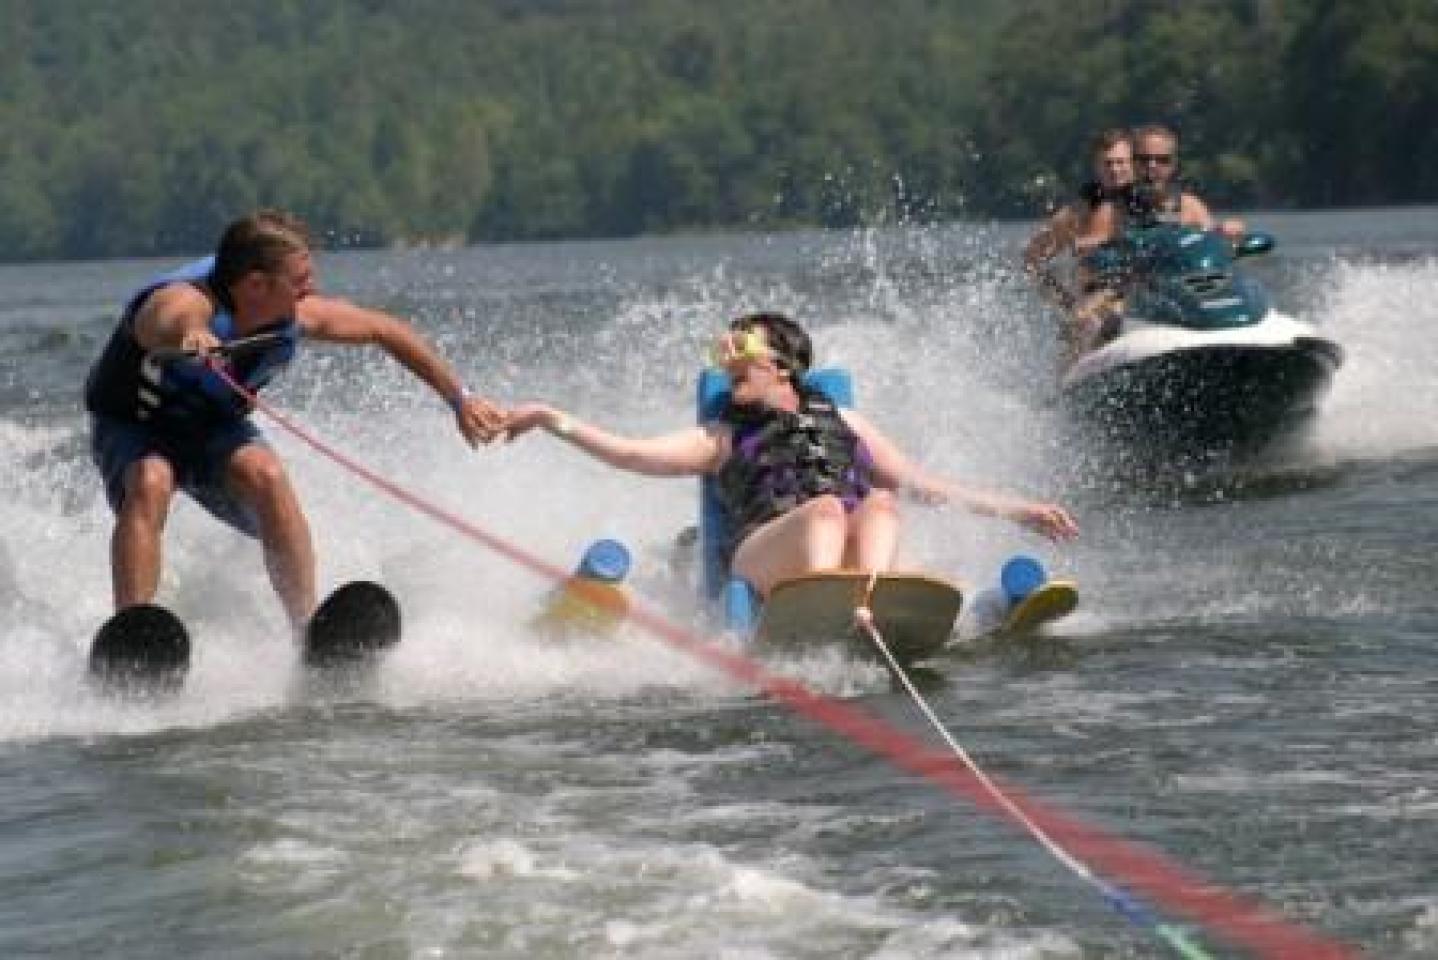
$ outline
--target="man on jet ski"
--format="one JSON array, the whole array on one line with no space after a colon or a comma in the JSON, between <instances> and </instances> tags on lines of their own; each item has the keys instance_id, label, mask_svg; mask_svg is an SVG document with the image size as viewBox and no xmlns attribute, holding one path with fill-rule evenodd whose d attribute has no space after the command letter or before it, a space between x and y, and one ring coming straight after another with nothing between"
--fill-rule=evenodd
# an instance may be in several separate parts
<instances>
[{"instance_id":1,"label":"man on jet ski","mask_svg":"<svg viewBox=\"0 0 1438 960\"><path fill-rule=\"evenodd\" d=\"M1217 222L1202 199L1184 188L1178 178L1177 137L1169 128L1153 124L1138 127L1130 134L1138 176L1125 190L1113 192L1096 205L1088 218L1086 232L1074 243L1086 291L1094 290L1093 298L1073 309L1075 336L1065 357L1064 370L1084 354L1112 337L1117 331L1125 297L1132 282L1135 265L1118 243L1129 231L1170 223L1221 234L1234 245L1245 235L1245 224L1236 218Z\"/></svg>"},{"instance_id":2,"label":"man on jet ski","mask_svg":"<svg viewBox=\"0 0 1438 960\"><path fill-rule=\"evenodd\" d=\"M1128 196L1102 206L1094 211L1091 226L1092 234L1107 240L1118 237L1127 226L1150 226L1160 223L1175 223L1206 231L1217 230L1234 242L1243 237L1246 228L1242 220L1234 219L1216 221L1206 204L1195 193L1185 190L1178 176L1178 136L1167 127L1154 123L1135 128L1131 136L1137 177Z\"/></svg>"}]
</instances>

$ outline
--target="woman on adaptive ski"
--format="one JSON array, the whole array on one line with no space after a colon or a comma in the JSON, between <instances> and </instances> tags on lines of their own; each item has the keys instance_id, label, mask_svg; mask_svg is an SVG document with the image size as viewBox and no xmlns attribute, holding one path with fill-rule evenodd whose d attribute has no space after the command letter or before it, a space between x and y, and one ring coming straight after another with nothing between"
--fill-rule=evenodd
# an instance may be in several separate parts
<instances>
[{"instance_id":1,"label":"woman on adaptive ski","mask_svg":"<svg viewBox=\"0 0 1438 960\"><path fill-rule=\"evenodd\" d=\"M1077 535L1076 523L1062 507L963 487L932 476L907 459L889 439L855 411L838 408L823 395L802 385L812 360L811 339L797 323L778 313L757 313L737 319L715 346L714 361L729 373L733 400L719 420L663 436L630 439L578 421L550 405L526 404L513 409L506 428L513 437L539 426L612 466L648 475L715 475L733 532L731 569L765 596L779 582L806 573L843 567L872 571L889 570L896 557L899 529L897 494L907 491L926 504L957 502L978 513L1011 518L1057 541Z\"/></svg>"},{"instance_id":2,"label":"woman on adaptive ski","mask_svg":"<svg viewBox=\"0 0 1438 960\"><path fill-rule=\"evenodd\" d=\"M260 211L233 222L222 235L216 254L152 280L131 297L115 330L88 377L84 399L92 420L92 454L117 517L110 547L115 609L152 602L160 583L162 532L175 491L182 488L218 519L261 540L271 582L298 633L316 606L315 558L308 524L281 462L249 418L251 403L199 359L165 361L162 351L212 355L231 342L268 333L262 346L224 359L222 369L246 390L257 391L291 361L302 337L351 344L376 343L437 392L454 410L457 427L471 445L492 440L503 429L503 415L486 401L468 393L451 369L410 326L395 317L317 294L306 227L296 218L278 211Z\"/></svg>"}]
</instances>

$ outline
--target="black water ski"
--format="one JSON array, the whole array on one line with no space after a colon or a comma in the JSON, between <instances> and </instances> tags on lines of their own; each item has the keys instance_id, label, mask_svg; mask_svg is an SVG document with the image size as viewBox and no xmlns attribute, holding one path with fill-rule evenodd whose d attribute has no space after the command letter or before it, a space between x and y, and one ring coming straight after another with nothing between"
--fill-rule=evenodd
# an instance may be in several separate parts
<instances>
[{"instance_id":1,"label":"black water ski","mask_svg":"<svg viewBox=\"0 0 1438 960\"><path fill-rule=\"evenodd\" d=\"M307 666L324 668L362 665L372 660L385 649L397 643L401 635L401 615L398 602L385 587L370 581L355 581L341 585L319 606L306 628L303 658Z\"/></svg>"},{"instance_id":2,"label":"black water ski","mask_svg":"<svg viewBox=\"0 0 1438 960\"><path fill-rule=\"evenodd\" d=\"M186 627L172 612L158 605L144 604L126 608L113 615L98 631L92 643L89 662L90 676L108 688L138 692L166 692L178 689L182 683L189 664L191 644Z\"/></svg>"}]
</instances>

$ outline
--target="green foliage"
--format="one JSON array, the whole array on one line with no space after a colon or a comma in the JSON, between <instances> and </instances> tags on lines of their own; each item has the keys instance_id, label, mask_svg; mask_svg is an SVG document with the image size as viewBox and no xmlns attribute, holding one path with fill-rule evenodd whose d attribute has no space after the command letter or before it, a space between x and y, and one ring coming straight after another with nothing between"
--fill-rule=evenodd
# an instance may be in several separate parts
<instances>
[{"instance_id":1,"label":"green foliage","mask_svg":"<svg viewBox=\"0 0 1438 960\"><path fill-rule=\"evenodd\" d=\"M1084 171L1086 142L1099 127L1157 120L1181 129L1187 172L1217 204L1431 201L1438 193L1438 6L1430 0L888 0L728 0L724 3L630 0L135 0L123 4L0 0L0 259L154 254L205 249L228 219L260 203L297 210L337 244L617 235L707 227L879 223L978 215L1033 215L1069 195Z\"/></svg>"},{"instance_id":2,"label":"green foliage","mask_svg":"<svg viewBox=\"0 0 1438 960\"><path fill-rule=\"evenodd\" d=\"M1324 203L1376 203L1431 200L1438 192L1438 45L1438 5L1430 0L1310 0L1311 14L1301 24L1288 52L1291 109L1303 132L1300 150L1294 152L1291 174L1305 197Z\"/></svg>"}]
</instances>

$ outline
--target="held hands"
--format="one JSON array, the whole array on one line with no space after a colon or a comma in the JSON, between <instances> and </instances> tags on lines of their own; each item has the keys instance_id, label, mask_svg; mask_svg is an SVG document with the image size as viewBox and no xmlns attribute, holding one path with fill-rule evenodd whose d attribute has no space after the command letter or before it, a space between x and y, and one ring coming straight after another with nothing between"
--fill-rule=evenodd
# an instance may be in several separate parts
<instances>
[{"instance_id":1,"label":"held hands","mask_svg":"<svg viewBox=\"0 0 1438 960\"><path fill-rule=\"evenodd\" d=\"M506 414L484 397L464 391L453 403L458 427L471 447L475 447L482 443L487 444L502 436L506 430Z\"/></svg>"},{"instance_id":2,"label":"held hands","mask_svg":"<svg viewBox=\"0 0 1438 960\"><path fill-rule=\"evenodd\" d=\"M545 430L561 438L569 438L574 430L574 424L563 411L543 403L526 403L517 406L504 413L500 433L505 441L513 440L537 428Z\"/></svg>"},{"instance_id":3,"label":"held hands","mask_svg":"<svg viewBox=\"0 0 1438 960\"><path fill-rule=\"evenodd\" d=\"M541 428L554 432L562 418L562 414L557 410L547 405L539 403L525 403L510 410L505 420L504 431L509 439L516 438L536 428Z\"/></svg>"}]
</instances>

